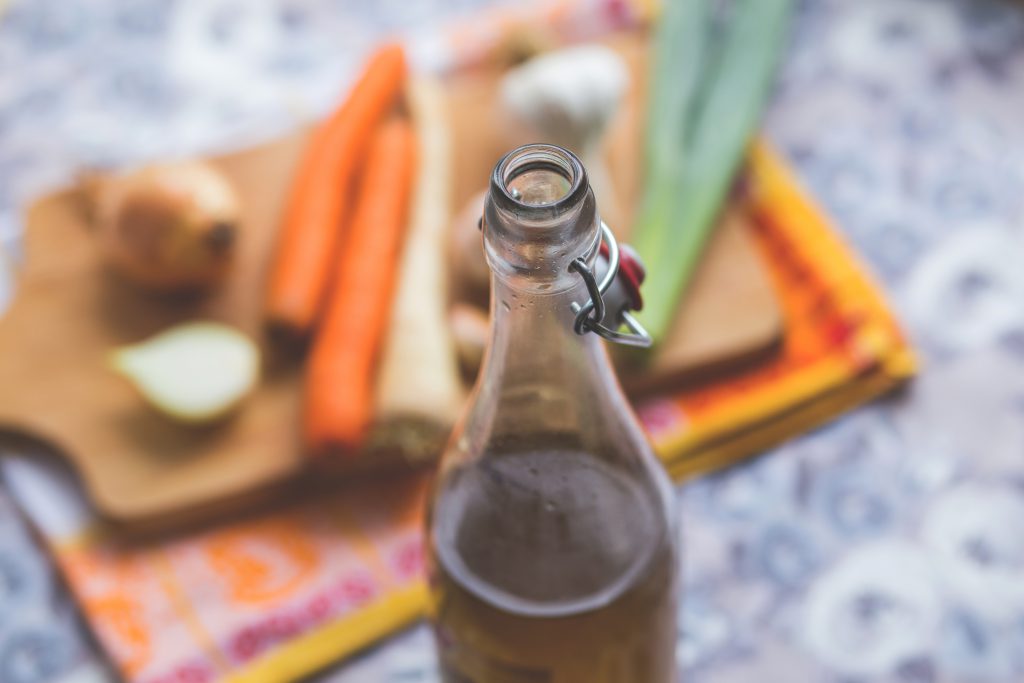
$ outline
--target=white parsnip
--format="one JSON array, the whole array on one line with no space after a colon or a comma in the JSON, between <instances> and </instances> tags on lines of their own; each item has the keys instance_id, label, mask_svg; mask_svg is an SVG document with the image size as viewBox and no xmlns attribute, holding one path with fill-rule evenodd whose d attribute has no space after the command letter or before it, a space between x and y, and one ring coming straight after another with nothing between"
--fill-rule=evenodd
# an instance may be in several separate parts
<instances>
[{"instance_id":1,"label":"white parsnip","mask_svg":"<svg viewBox=\"0 0 1024 683\"><path fill-rule=\"evenodd\" d=\"M424 77L411 80L408 90L408 99L420 145L416 178L407 234L401 256L389 327L378 371L375 401L375 418L370 443L370 449L399 453L409 460L423 460L437 456L461 408L464 396L452 337L447 324L447 278L445 270L445 235L451 220L451 145L442 87L436 80Z\"/></svg>"}]
</instances>

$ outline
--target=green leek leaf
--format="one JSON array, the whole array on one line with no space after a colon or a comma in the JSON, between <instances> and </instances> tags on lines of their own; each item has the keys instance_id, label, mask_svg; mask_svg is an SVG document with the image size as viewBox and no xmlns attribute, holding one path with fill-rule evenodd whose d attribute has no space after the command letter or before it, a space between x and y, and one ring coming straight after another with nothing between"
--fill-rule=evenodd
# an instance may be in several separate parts
<instances>
[{"instance_id":1,"label":"green leek leaf","mask_svg":"<svg viewBox=\"0 0 1024 683\"><path fill-rule=\"evenodd\" d=\"M632 241L646 266L645 307L639 317L657 342L665 337L737 170L756 127L772 85L794 0L736 0L720 44L708 39L714 28L711 0L670 0L666 5L657 37L645 152L646 189Z\"/></svg>"}]
</instances>

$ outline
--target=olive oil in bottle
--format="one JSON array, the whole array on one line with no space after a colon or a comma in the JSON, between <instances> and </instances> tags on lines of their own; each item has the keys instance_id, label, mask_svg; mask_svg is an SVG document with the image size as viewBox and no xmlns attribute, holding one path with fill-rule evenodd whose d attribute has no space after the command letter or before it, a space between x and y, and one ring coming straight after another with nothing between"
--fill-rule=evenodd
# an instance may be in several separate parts
<instances>
[{"instance_id":1,"label":"olive oil in bottle","mask_svg":"<svg viewBox=\"0 0 1024 683\"><path fill-rule=\"evenodd\" d=\"M678 539L671 488L619 386L597 330L612 331L619 325L600 299L599 270L603 229L583 167L574 155L553 145L529 145L507 154L494 169L482 224L484 247L492 272L492 337L471 402L444 455L428 512L427 543L432 615L444 683L671 683L675 681Z\"/></svg>"}]
</instances>

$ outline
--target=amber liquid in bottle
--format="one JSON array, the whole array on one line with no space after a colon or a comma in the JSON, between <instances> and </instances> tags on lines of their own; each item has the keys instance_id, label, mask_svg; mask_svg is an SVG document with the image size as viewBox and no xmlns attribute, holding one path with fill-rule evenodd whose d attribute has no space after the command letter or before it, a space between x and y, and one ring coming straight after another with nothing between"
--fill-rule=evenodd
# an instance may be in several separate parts
<instances>
[{"instance_id":1,"label":"amber liquid in bottle","mask_svg":"<svg viewBox=\"0 0 1024 683\"><path fill-rule=\"evenodd\" d=\"M484 241L494 275L492 294L493 337L472 402L443 459L428 516L428 552L432 613L444 683L670 683L675 680L677 541L671 489L618 386L600 338L592 334L579 335L573 332L571 303L586 301L586 290L567 266L576 255L593 254L599 219L579 160L560 148L536 145L511 152L496 168L486 211Z\"/></svg>"}]
</instances>

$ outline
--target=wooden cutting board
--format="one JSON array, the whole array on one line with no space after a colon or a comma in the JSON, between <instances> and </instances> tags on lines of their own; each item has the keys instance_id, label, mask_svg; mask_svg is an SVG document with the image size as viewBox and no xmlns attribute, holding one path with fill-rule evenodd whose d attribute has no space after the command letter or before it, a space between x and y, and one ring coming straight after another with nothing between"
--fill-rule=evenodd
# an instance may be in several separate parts
<instances>
[{"instance_id":1,"label":"wooden cutting board","mask_svg":"<svg viewBox=\"0 0 1024 683\"><path fill-rule=\"evenodd\" d=\"M0 323L0 431L35 438L51 446L72 464L98 511L110 520L129 526L165 526L169 521L190 520L258 497L297 480L306 470L298 439L300 363L273 357L257 392L237 418L212 428L194 429L177 426L151 411L128 384L107 369L104 357L112 347L139 341L175 323L200 318L226 321L255 336L266 349L261 317L263 286L282 203L305 136L299 134L275 143L213 160L234 183L242 200L244 231L237 265L225 287L207 298L177 299L155 297L130 287L104 269L75 197L69 192L54 194L35 203L28 212L24 264L19 274L14 301ZM721 365L769 349L782 333L781 317L769 283L739 216L727 221L715 236L679 319L676 333L665 349L659 376L677 376L711 365ZM486 92L493 92L494 78L477 75L462 76L451 82L452 111L456 142L456 206L485 181L495 160L505 149ZM638 189L635 179L639 89L632 97L617 125L609 155L627 201L634 202ZM640 69L643 52L625 43L633 66Z\"/></svg>"},{"instance_id":2,"label":"wooden cutting board","mask_svg":"<svg viewBox=\"0 0 1024 683\"><path fill-rule=\"evenodd\" d=\"M24 261L11 307L0 321L0 424L7 430L40 438L70 460L99 511L110 518L143 521L253 491L293 476L302 466L298 453L299 378L295 367L269 368L265 379L238 418L208 429L185 429L156 414L140 401L133 388L106 368L105 354L115 346L136 342L176 323L201 318L226 321L257 337L267 349L261 326L262 287L286 180L302 146L302 136L225 158L216 162L234 183L242 199L244 232L236 265L224 287L208 298L174 299L155 297L126 284L104 269L74 193L62 193L42 199L28 210Z\"/></svg>"}]
</instances>

